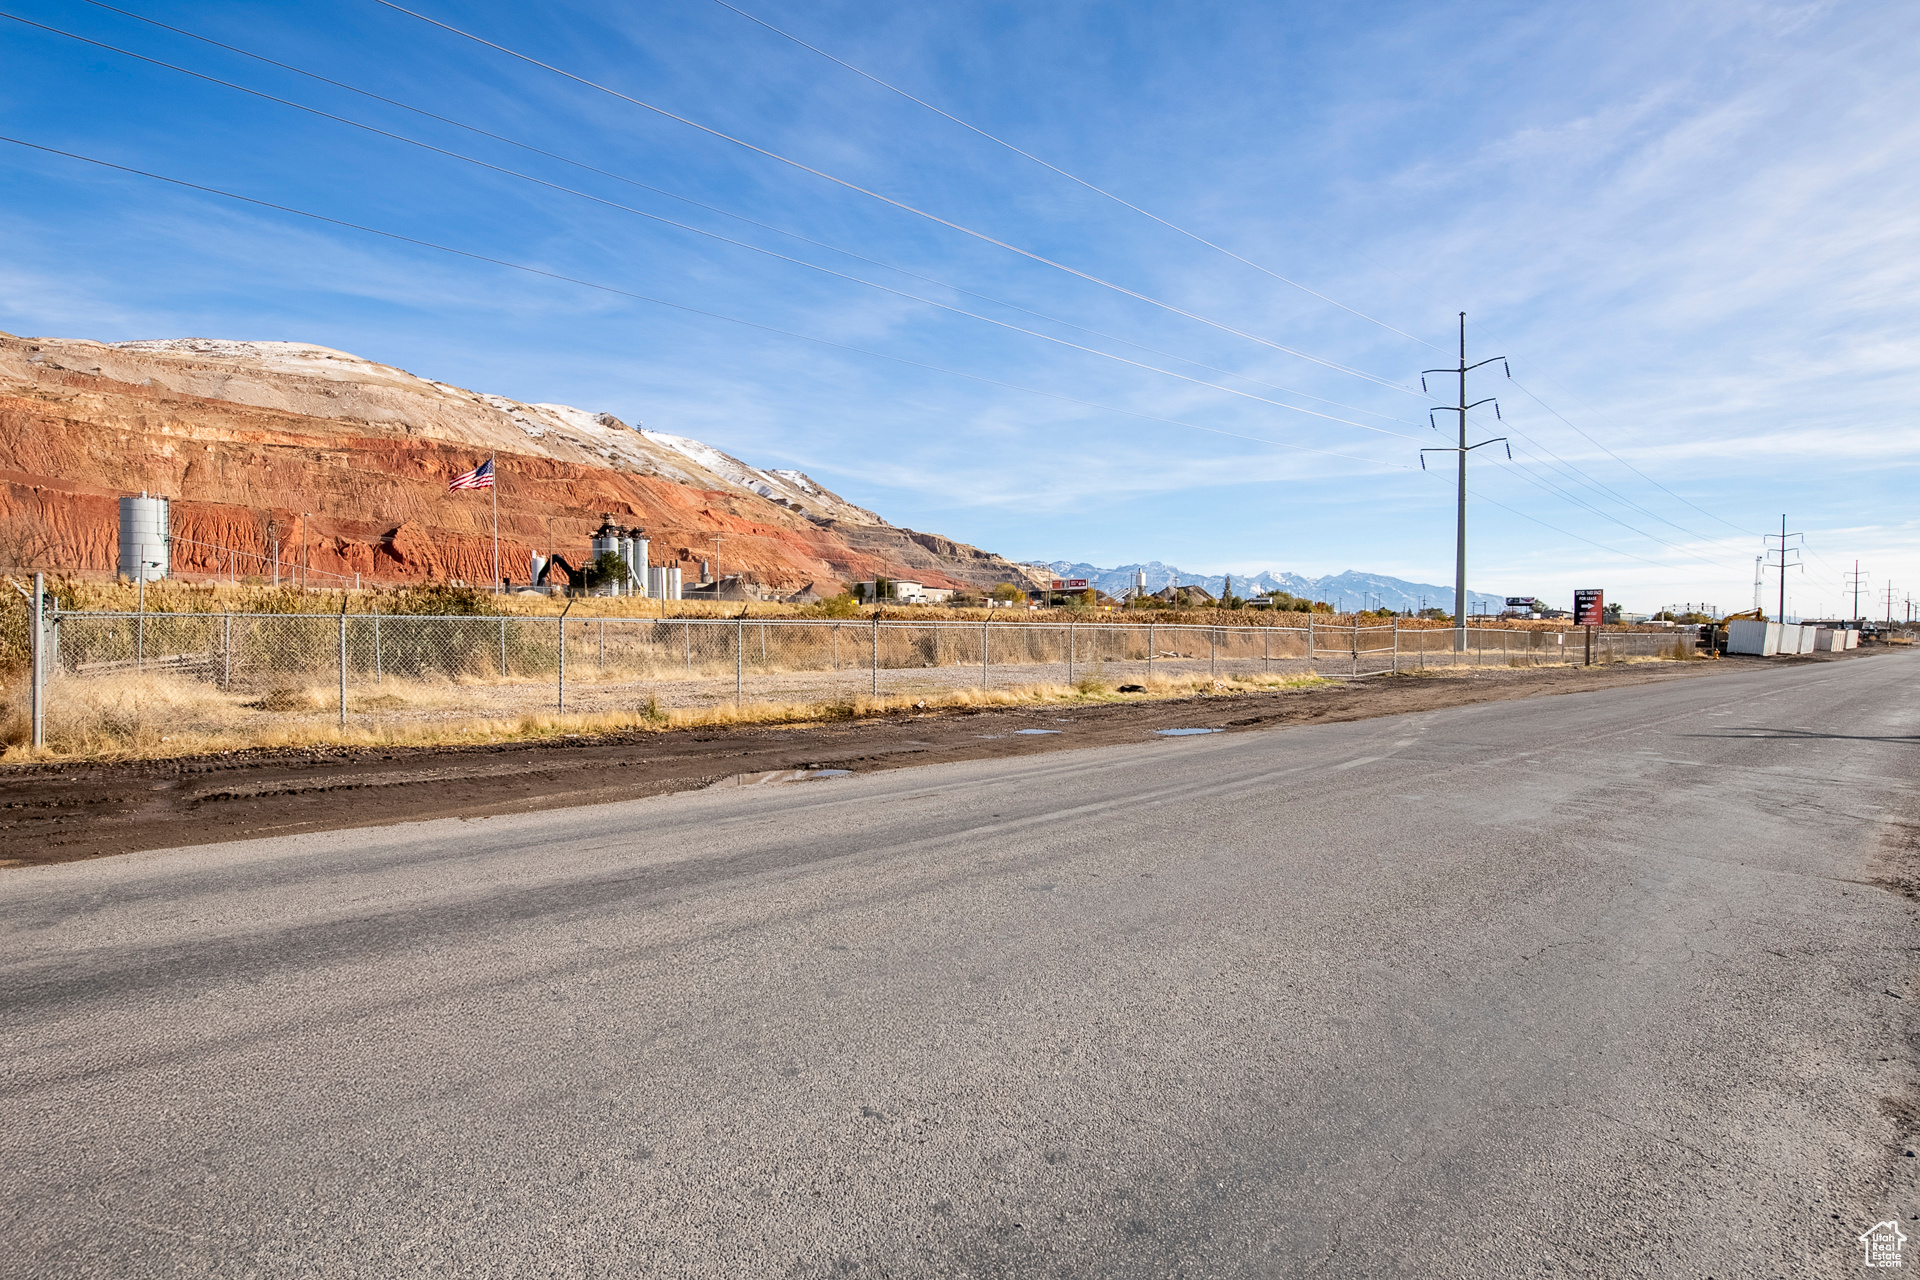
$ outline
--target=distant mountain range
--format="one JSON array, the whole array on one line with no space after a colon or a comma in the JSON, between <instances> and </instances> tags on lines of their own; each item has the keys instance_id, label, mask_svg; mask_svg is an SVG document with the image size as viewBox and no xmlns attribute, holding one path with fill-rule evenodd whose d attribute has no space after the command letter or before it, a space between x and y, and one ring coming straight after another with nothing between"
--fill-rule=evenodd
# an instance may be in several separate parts
<instances>
[{"instance_id":1,"label":"distant mountain range","mask_svg":"<svg viewBox=\"0 0 1920 1280\"><path fill-rule=\"evenodd\" d=\"M1310 579L1295 573L1264 571L1248 576L1233 575L1233 593L1246 598L1276 588L1306 599L1329 602L1344 611L1382 607L1407 612L1435 606L1452 611L1453 588L1349 570L1339 574ZM1107 568L1061 561L1042 565L1061 578L1087 578L1107 594L1117 596L1134 586L1136 573L1144 570L1149 593L1170 586L1200 585L1218 597L1225 588L1227 575L1192 574L1158 562ZM1504 606L1505 597L1469 591L1470 612L1499 612Z\"/></svg>"}]
</instances>

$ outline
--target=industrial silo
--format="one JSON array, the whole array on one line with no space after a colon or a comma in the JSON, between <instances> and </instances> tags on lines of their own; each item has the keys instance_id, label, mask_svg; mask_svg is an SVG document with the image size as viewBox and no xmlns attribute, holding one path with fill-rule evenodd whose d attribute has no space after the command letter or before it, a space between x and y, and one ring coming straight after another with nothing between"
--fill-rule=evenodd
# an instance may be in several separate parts
<instances>
[{"instance_id":1,"label":"industrial silo","mask_svg":"<svg viewBox=\"0 0 1920 1280\"><path fill-rule=\"evenodd\" d=\"M164 579L169 573L170 508L168 498L150 497L144 492L138 497L122 497L119 501L118 575L131 581Z\"/></svg>"},{"instance_id":2,"label":"industrial silo","mask_svg":"<svg viewBox=\"0 0 1920 1280\"><path fill-rule=\"evenodd\" d=\"M649 595L658 599L667 599L667 571L665 566L651 566L648 570L647 578Z\"/></svg>"},{"instance_id":3,"label":"industrial silo","mask_svg":"<svg viewBox=\"0 0 1920 1280\"><path fill-rule=\"evenodd\" d=\"M627 530L627 557L629 568L629 579L636 595L645 596L649 594L648 564L650 551L650 543L643 528L634 527Z\"/></svg>"},{"instance_id":4,"label":"industrial silo","mask_svg":"<svg viewBox=\"0 0 1920 1280\"><path fill-rule=\"evenodd\" d=\"M678 565L668 567L666 571L667 577L667 598L673 600L683 600L682 587L682 572Z\"/></svg>"},{"instance_id":5,"label":"industrial silo","mask_svg":"<svg viewBox=\"0 0 1920 1280\"><path fill-rule=\"evenodd\" d=\"M626 544L622 531L614 525L610 514L603 514L603 524L592 536L589 563L597 562L602 555L611 554L626 558ZM597 594L616 595L621 594L622 582L612 581L595 588Z\"/></svg>"}]
</instances>

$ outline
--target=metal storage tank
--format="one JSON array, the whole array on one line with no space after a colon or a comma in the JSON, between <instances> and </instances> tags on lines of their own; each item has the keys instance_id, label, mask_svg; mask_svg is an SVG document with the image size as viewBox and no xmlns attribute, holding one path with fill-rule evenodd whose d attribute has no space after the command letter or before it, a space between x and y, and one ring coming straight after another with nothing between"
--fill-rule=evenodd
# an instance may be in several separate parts
<instances>
[{"instance_id":1,"label":"metal storage tank","mask_svg":"<svg viewBox=\"0 0 1920 1280\"><path fill-rule=\"evenodd\" d=\"M627 530L627 556L630 572L629 578L636 594L643 596L649 595L648 560L650 552L650 543L643 529L635 527Z\"/></svg>"},{"instance_id":2,"label":"metal storage tank","mask_svg":"<svg viewBox=\"0 0 1920 1280\"><path fill-rule=\"evenodd\" d=\"M167 497L149 497L145 491L138 497L119 498L119 524L118 575L124 579L136 581L143 577L149 581L167 578L169 571L170 506Z\"/></svg>"},{"instance_id":3,"label":"metal storage tank","mask_svg":"<svg viewBox=\"0 0 1920 1280\"><path fill-rule=\"evenodd\" d=\"M673 600L683 600L682 587L682 570L676 565L667 567L667 598Z\"/></svg>"},{"instance_id":4,"label":"metal storage tank","mask_svg":"<svg viewBox=\"0 0 1920 1280\"><path fill-rule=\"evenodd\" d=\"M653 566L648 569L648 592L650 596L659 599L667 599L667 574L665 566Z\"/></svg>"}]
</instances>

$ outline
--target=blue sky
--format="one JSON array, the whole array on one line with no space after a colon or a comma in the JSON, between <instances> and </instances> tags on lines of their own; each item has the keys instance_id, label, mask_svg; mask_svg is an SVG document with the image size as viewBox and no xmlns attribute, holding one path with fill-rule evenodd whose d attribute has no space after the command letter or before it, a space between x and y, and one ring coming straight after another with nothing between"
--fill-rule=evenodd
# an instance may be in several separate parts
<instances>
[{"instance_id":1,"label":"blue sky","mask_svg":"<svg viewBox=\"0 0 1920 1280\"><path fill-rule=\"evenodd\" d=\"M16 14L631 207L596 203L11 22L0 22L0 107L7 135L766 326L757 330L0 144L0 329L103 340L187 336L318 342L479 390L574 405L704 440L761 465L799 468L888 518L1026 559L1170 563L1209 572L1371 570L1434 583L1452 581L1453 476L1418 471L1418 449L1450 442L1432 431L1419 371L1456 358L1455 312L1469 312L1469 358L1510 357L1474 375L1474 437L1513 437L1474 456L1469 575L1475 589L1556 598L1593 585L1634 609L1690 600L1746 608L1766 529L1806 530L1806 568L1787 581L1794 614L1834 612L1856 557L1875 584L1920 599L1920 524L1906 495L1920 457L1920 9L1904 4L1254 5L1231 3L894 6L757 0L740 8L1276 274L1262 273L1011 152L709 0L664 0L651 6L424 4L423 14L1166 306L1010 252L366 0L317 5L121 1L134 12L617 174L597 175L73 0L16 0ZM1197 381L1096 356L640 217L657 215Z\"/></svg>"}]
</instances>

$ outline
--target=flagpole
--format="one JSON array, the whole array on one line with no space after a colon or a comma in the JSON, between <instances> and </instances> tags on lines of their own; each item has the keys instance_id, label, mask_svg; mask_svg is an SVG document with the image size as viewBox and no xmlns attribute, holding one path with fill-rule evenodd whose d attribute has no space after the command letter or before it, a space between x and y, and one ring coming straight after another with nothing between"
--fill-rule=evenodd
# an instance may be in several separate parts
<instances>
[{"instance_id":1,"label":"flagpole","mask_svg":"<svg viewBox=\"0 0 1920 1280\"><path fill-rule=\"evenodd\" d=\"M499 561L498 532L498 500L499 480L497 468L497 454L490 456L489 468L492 479L491 489L493 509L493 589L497 594L501 588L501 581Z\"/></svg>"}]
</instances>

